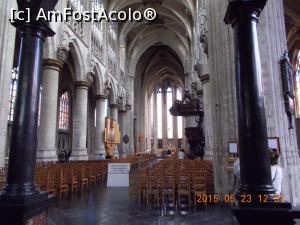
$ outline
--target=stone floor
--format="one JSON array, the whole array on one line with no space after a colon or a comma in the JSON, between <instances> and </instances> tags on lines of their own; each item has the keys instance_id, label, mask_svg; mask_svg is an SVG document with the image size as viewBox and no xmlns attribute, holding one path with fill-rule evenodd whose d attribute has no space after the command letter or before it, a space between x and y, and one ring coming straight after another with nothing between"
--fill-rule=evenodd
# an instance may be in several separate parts
<instances>
[{"instance_id":1,"label":"stone floor","mask_svg":"<svg viewBox=\"0 0 300 225\"><path fill-rule=\"evenodd\" d=\"M191 225L195 224L210 225L233 225L230 208L221 205L217 206L200 207L192 209L177 208L169 207L160 208L141 206L138 205L137 200L129 201L128 188L107 188L105 184L92 186L89 191L64 198L60 201L56 201L54 205L49 209L48 216L48 225Z\"/></svg>"},{"instance_id":2,"label":"stone floor","mask_svg":"<svg viewBox=\"0 0 300 225\"><path fill-rule=\"evenodd\" d=\"M70 196L66 196L55 202L48 212L48 225L192 225L196 224L207 225L234 225L230 208L226 205L218 205L203 207L189 207L183 204L174 208L171 204L166 207L146 206L145 204L139 205L136 195L134 194L137 180L137 170L133 170L130 174L130 188L106 188L106 182L101 184L97 184L93 186L81 193L77 193ZM160 160L156 160L142 166L147 168ZM296 225L300 225L300 220L298 220Z\"/></svg>"}]
</instances>

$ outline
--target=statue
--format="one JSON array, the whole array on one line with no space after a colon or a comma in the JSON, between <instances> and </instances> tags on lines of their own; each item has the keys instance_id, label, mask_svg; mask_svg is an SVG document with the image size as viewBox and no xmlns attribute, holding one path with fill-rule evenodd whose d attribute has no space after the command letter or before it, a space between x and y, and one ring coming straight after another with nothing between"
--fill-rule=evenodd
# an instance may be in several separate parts
<instances>
[{"instance_id":1,"label":"statue","mask_svg":"<svg viewBox=\"0 0 300 225\"><path fill-rule=\"evenodd\" d=\"M289 123L289 129L293 129L293 118L295 114L295 105L294 101L295 97L294 90L293 79L295 71L292 66L287 52L286 50L280 60L281 66L282 78L284 102L285 108Z\"/></svg>"}]
</instances>

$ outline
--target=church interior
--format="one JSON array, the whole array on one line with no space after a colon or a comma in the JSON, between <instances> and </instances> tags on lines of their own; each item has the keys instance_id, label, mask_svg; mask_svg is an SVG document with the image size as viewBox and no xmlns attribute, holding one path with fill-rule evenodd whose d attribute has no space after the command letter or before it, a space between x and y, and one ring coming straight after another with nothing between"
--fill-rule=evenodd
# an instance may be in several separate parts
<instances>
[{"instance_id":1,"label":"church interior","mask_svg":"<svg viewBox=\"0 0 300 225\"><path fill-rule=\"evenodd\" d=\"M0 225L142 225L146 224L169 225L201 224L206 225L285 225L300 224L300 0L73 0L19 0L0 2ZM129 21L79 21L72 17L63 21L34 20L27 22L19 18L12 22L12 9L30 9L32 19L42 7L47 11L62 11L66 8L81 12L144 11L150 8L156 11L155 20ZM270 156L272 151L277 154L276 168ZM280 183L274 183L280 173ZM276 188L279 184L279 195Z\"/></svg>"}]
</instances>

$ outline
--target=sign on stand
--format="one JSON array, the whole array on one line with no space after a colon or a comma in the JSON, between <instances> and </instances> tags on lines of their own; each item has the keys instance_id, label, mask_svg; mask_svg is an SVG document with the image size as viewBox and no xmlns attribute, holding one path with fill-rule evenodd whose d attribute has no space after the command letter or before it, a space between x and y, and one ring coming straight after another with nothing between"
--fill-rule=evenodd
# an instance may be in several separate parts
<instances>
[{"instance_id":1,"label":"sign on stand","mask_svg":"<svg viewBox=\"0 0 300 225\"><path fill-rule=\"evenodd\" d=\"M108 170L107 187L129 187L129 179L130 163L109 163L108 166Z\"/></svg>"}]
</instances>

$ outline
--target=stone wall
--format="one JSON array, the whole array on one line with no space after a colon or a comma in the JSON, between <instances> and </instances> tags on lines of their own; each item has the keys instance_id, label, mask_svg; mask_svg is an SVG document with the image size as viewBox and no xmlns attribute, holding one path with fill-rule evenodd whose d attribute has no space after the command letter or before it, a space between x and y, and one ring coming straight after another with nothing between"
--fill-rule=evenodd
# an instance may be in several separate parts
<instances>
[{"instance_id":1,"label":"stone wall","mask_svg":"<svg viewBox=\"0 0 300 225\"><path fill-rule=\"evenodd\" d=\"M211 111L212 130L208 137L214 154L215 189L217 193L227 193L233 189L233 176L231 172L225 172L226 161L228 154L228 142L233 141L237 141L237 122L236 103L234 57L234 46L232 28L229 26L225 26L223 21L227 7L228 1L224 0L210 0L207 2L208 12L208 29L209 51L210 82L207 96L210 96L210 108L207 112Z\"/></svg>"},{"instance_id":2,"label":"stone wall","mask_svg":"<svg viewBox=\"0 0 300 225\"><path fill-rule=\"evenodd\" d=\"M280 164L283 168L283 180L282 184L283 188L283 192L285 199L291 201L295 204L300 202L299 188L300 182L300 170L299 151L297 146L296 129L288 129L289 127L288 119L285 111L282 87L282 82L280 66L280 59L287 48L283 2L282 0L275 1L268 1L267 5L261 16L258 29L259 41L263 80L263 86L265 97L266 114L269 137L279 137L281 152Z\"/></svg>"}]
</instances>

